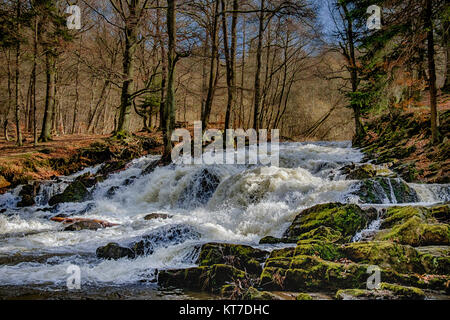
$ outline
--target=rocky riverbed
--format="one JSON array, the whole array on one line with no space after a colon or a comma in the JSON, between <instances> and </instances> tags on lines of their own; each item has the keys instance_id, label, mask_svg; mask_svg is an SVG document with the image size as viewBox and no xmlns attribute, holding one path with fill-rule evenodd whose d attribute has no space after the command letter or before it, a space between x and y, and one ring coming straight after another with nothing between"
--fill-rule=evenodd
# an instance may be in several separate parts
<instances>
[{"instance_id":1,"label":"rocky riverbed","mask_svg":"<svg viewBox=\"0 0 450 320\"><path fill-rule=\"evenodd\" d=\"M449 295L450 273L450 184L409 184L384 165L365 162L363 154L346 142L285 143L280 146L280 167L269 167L238 165L210 166L173 164L163 167L155 166L158 156L145 156L115 169L114 161L87 168L73 175L21 186L0 196L0 296L5 299L23 298L34 299L68 298L129 299L217 298L238 299L447 299ZM71 291L66 287L69 266L80 268L81 290ZM367 283L374 266L380 273L380 282L376 289L368 290Z\"/></svg>"}]
</instances>

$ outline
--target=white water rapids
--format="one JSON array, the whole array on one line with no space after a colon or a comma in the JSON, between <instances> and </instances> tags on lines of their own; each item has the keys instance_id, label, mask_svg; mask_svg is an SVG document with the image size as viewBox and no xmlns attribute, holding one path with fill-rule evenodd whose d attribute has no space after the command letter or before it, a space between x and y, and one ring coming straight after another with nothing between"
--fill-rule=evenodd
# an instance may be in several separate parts
<instances>
[{"instance_id":1,"label":"white water rapids","mask_svg":"<svg viewBox=\"0 0 450 320\"><path fill-rule=\"evenodd\" d=\"M193 267L196 257L194 248L200 244L215 241L257 245L261 237L270 236L280 237L298 213L303 209L320 203L335 202L358 202L358 197L351 195L355 182L346 180L339 172L339 168L352 163L361 163L364 154L352 148L350 142L325 142L320 143L286 143L280 145L280 167L264 167L237 165L203 166L172 165L160 168L147 175L142 175L143 169L158 157L151 156L135 160L124 171L111 175L92 189L92 198L86 202L60 204L54 212L46 211L48 199L65 188L77 176L88 171L95 172L99 167L87 169L76 175L61 178L58 182L44 183L36 200L38 206L22 209L16 208L20 187L11 192L0 196L0 209L4 209L0 216L0 257L29 256L35 257L23 262L0 265L0 285L42 285L65 286L68 275L66 271L69 265L80 266L82 285L86 284L95 286L132 284L154 278L154 269ZM95 254L96 249L111 242L123 244L171 225L189 225L202 235L199 240L188 240L180 244L157 247L153 254L137 258L105 261L97 258ZM75 232L63 231L60 223L50 221L49 217L64 213L69 216L106 220L119 226L93 231L86 230ZM422 205L445 201L439 191L440 186L409 184L417 191ZM206 170L219 178L220 184L211 194L201 194L200 174ZM152 213L167 213L174 216L170 219L145 221L143 217ZM107 193L113 186L116 190L113 194Z\"/></svg>"}]
</instances>

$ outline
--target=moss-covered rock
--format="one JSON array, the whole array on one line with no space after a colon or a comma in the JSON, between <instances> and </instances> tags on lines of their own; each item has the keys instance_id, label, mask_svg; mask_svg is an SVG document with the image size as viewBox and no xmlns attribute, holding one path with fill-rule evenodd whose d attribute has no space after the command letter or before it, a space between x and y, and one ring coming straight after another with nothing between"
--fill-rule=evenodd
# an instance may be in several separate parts
<instances>
[{"instance_id":1,"label":"moss-covered rock","mask_svg":"<svg viewBox=\"0 0 450 320\"><path fill-rule=\"evenodd\" d=\"M284 234L283 238L299 240L303 234L323 226L331 228L341 233L343 237L349 240L354 234L362 229L367 225L368 221L367 213L358 206L353 204L328 203L330 204L321 204L305 210L300 213L295 219L292 224Z\"/></svg>"},{"instance_id":2,"label":"moss-covered rock","mask_svg":"<svg viewBox=\"0 0 450 320\"><path fill-rule=\"evenodd\" d=\"M396 179L380 177L368 179L358 182L357 189L353 194L357 195L362 203L379 204L385 203L386 200L392 203L409 203L418 202L419 200L418 196L415 190L409 187L406 182L401 179Z\"/></svg>"},{"instance_id":3,"label":"moss-covered rock","mask_svg":"<svg viewBox=\"0 0 450 320\"><path fill-rule=\"evenodd\" d=\"M380 242L378 241L372 241L370 242L359 242L347 244L341 247L341 254L350 260L359 263L374 265L376 265L382 268L388 268L401 273L415 272L420 274L425 272L425 269L421 262L420 253L412 247L394 243L387 241Z\"/></svg>"},{"instance_id":4,"label":"moss-covered rock","mask_svg":"<svg viewBox=\"0 0 450 320\"><path fill-rule=\"evenodd\" d=\"M325 260L334 261L339 259L343 257L340 248L336 245L332 243L322 241L310 240L302 240L298 242L298 243L294 253L295 256L300 255L305 255L316 256L321 258Z\"/></svg>"},{"instance_id":5,"label":"moss-covered rock","mask_svg":"<svg viewBox=\"0 0 450 320\"><path fill-rule=\"evenodd\" d=\"M402 224L394 226L392 229L381 232L377 234L376 239L381 240L390 240L399 243L413 246L444 245L450 245L450 225L437 223L426 223L421 218L414 216Z\"/></svg>"},{"instance_id":6,"label":"moss-covered rock","mask_svg":"<svg viewBox=\"0 0 450 320\"><path fill-rule=\"evenodd\" d=\"M402 207L391 207L386 210L383 221L382 220L381 228L390 228L395 225L403 223L413 217L417 217L423 220L425 220L429 214L429 210L427 208L423 207L407 206Z\"/></svg>"},{"instance_id":7,"label":"moss-covered rock","mask_svg":"<svg viewBox=\"0 0 450 320\"><path fill-rule=\"evenodd\" d=\"M422 300L425 298L425 294L421 289L412 287L406 287L392 284L382 283L379 290L351 289L347 289L339 290L336 294L336 299L341 300Z\"/></svg>"},{"instance_id":8,"label":"moss-covered rock","mask_svg":"<svg viewBox=\"0 0 450 320\"><path fill-rule=\"evenodd\" d=\"M72 183L65 189L63 193L53 196L49 201L49 206L53 206L60 203L75 202L80 202L86 199L87 196L89 192L82 182L76 180Z\"/></svg>"},{"instance_id":9,"label":"moss-covered rock","mask_svg":"<svg viewBox=\"0 0 450 320\"><path fill-rule=\"evenodd\" d=\"M294 291L305 290L318 290L320 291L333 290L341 288L360 288L366 284L367 276L367 266L353 263L340 263L327 261L315 256L298 255L293 257L272 258L268 260L261 276L261 284L264 288L282 290L290 290Z\"/></svg>"},{"instance_id":10,"label":"moss-covered rock","mask_svg":"<svg viewBox=\"0 0 450 320\"><path fill-rule=\"evenodd\" d=\"M346 180L360 180L372 178L377 177L388 177L393 178L397 175L387 168L382 166L367 163L365 164L354 164L346 166L340 169L341 172L346 175Z\"/></svg>"},{"instance_id":11,"label":"moss-covered rock","mask_svg":"<svg viewBox=\"0 0 450 320\"><path fill-rule=\"evenodd\" d=\"M105 226L99 222L98 221L82 220L83 221L78 221L71 224L64 228L64 231L72 231L91 230L96 230L105 228Z\"/></svg>"},{"instance_id":12,"label":"moss-covered rock","mask_svg":"<svg viewBox=\"0 0 450 320\"><path fill-rule=\"evenodd\" d=\"M106 246L100 247L96 250L96 254L98 258L112 260L116 260L124 258L128 258L133 259L135 258L135 254L134 251L129 248L123 247L116 243L111 243L107 245Z\"/></svg>"},{"instance_id":13,"label":"moss-covered rock","mask_svg":"<svg viewBox=\"0 0 450 320\"><path fill-rule=\"evenodd\" d=\"M243 296L243 300L259 301L272 300L279 300L279 298L273 294L269 292L265 291L260 291L253 287L250 287L245 293Z\"/></svg>"},{"instance_id":14,"label":"moss-covered rock","mask_svg":"<svg viewBox=\"0 0 450 320\"><path fill-rule=\"evenodd\" d=\"M297 293L296 300L299 301L308 301L313 300L312 296L306 293L299 293L298 295Z\"/></svg>"},{"instance_id":15,"label":"moss-covered rock","mask_svg":"<svg viewBox=\"0 0 450 320\"><path fill-rule=\"evenodd\" d=\"M305 240L316 240L330 242L334 243L337 242L344 240L341 232L325 226L321 226L312 230L302 234L297 237L300 241Z\"/></svg>"},{"instance_id":16,"label":"moss-covered rock","mask_svg":"<svg viewBox=\"0 0 450 320\"><path fill-rule=\"evenodd\" d=\"M421 262L425 269L427 273L434 274L442 275L446 275L450 274L450 246L429 246L425 247L418 247L417 249L420 254Z\"/></svg>"},{"instance_id":17,"label":"moss-covered rock","mask_svg":"<svg viewBox=\"0 0 450 320\"><path fill-rule=\"evenodd\" d=\"M243 245L237 245L221 243L209 243L203 245L197 262L201 266L209 266L217 264L227 264L250 273L259 275L261 273L262 269L261 265L269 254L268 252Z\"/></svg>"},{"instance_id":18,"label":"moss-covered rock","mask_svg":"<svg viewBox=\"0 0 450 320\"><path fill-rule=\"evenodd\" d=\"M35 183L33 184L29 184L23 185L21 190L19 193L20 198L21 196L21 201L17 203L17 207L21 208L22 207L29 207L35 205L35 199L38 189L38 185L39 184Z\"/></svg>"},{"instance_id":19,"label":"moss-covered rock","mask_svg":"<svg viewBox=\"0 0 450 320\"><path fill-rule=\"evenodd\" d=\"M158 273L158 284L165 287L173 287L204 291L217 292L225 285L244 279L246 276L245 272L228 265L222 264L216 264L218 265L196 267L192 268L176 270L163 270Z\"/></svg>"},{"instance_id":20,"label":"moss-covered rock","mask_svg":"<svg viewBox=\"0 0 450 320\"><path fill-rule=\"evenodd\" d=\"M391 292L397 297L401 299L414 300L421 300L425 298L425 294L424 293L421 289L413 287L407 287L394 284L385 283L381 283L381 290L387 290Z\"/></svg>"},{"instance_id":21,"label":"moss-covered rock","mask_svg":"<svg viewBox=\"0 0 450 320\"><path fill-rule=\"evenodd\" d=\"M444 205L436 206L430 209L431 212L430 213L435 219L442 223L450 224L450 205L446 204Z\"/></svg>"},{"instance_id":22,"label":"moss-covered rock","mask_svg":"<svg viewBox=\"0 0 450 320\"><path fill-rule=\"evenodd\" d=\"M270 244L287 243L294 243L297 241L294 239L295 240L283 239L270 236L268 236L263 238L262 238L259 243L260 244Z\"/></svg>"}]
</instances>

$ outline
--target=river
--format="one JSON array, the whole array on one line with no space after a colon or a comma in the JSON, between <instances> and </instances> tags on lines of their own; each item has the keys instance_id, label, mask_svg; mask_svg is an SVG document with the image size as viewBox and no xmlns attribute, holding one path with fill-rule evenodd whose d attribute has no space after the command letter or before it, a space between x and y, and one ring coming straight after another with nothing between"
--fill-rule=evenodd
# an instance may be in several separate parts
<instances>
[{"instance_id":1,"label":"river","mask_svg":"<svg viewBox=\"0 0 450 320\"><path fill-rule=\"evenodd\" d=\"M49 210L48 201L51 196L60 192L77 177L87 172L95 173L100 167L88 168L74 175L43 183L36 199L37 205L29 208L16 208L20 187L0 197L0 292L3 297L13 296L16 290L28 298L45 297L70 297L91 296L101 298L171 299L176 298L206 298L202 295L162 290L156 284L156 270L195 266L198 245L209 242L229 242L273 249L275 245L258 245L259 240L266 236L280 237L300 210L317 204L331 202L362 203L353 192L359 181L347 180L339 169L351 163L362 163L364 156L361 151L351 148L351 142L280 143L280 167L264 167L240 165L171 165L158 168L149 174L143 174L143 170L159 157L150 156L135 160L123 171L113 174L92 188L90 199L80 203L66 203ZM134 259L100 260L95 253L97 248L113 242L125 245L148 234L157 235L159 240L151 254ZM95 231L86 230L75 232L63 231L60 223L50 221L49 217L61 215L103 220L119 225ZM418 194L420 205L428 205L449 200L449 185L429 185L409 184ZM66 286L67 268L71 265L79 266L81 273L81 292L68 292ZM174 228L186 228L199 236L174 238L170 236ZM143 218L150 213L167 213L171 219L156 219L147 221ZM394 206L397 201L386 195L386 201L376 207ZM367 228L377 230L376 222Z\"/></svg>"}]
</instances>

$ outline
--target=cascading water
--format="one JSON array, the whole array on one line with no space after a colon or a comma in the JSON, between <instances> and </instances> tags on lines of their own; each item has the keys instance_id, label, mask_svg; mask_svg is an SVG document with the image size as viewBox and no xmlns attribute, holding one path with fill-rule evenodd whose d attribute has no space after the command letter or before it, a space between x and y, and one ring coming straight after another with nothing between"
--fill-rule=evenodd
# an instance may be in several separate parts
<instances>
[{"instance_id":1,"label":"cascading water","mask_svg":"<svg viewBox=\"0 0 450 320\"><path fill-rule=\"evenodd\" d=\"M359 181L346 180L339 169L344 166L362 161L363 153L351 148L350 142L323 142L319 143L286 143L280 145L280 167L265 167L238 165L172 165L157 168L149 174L142 174L146 167L159 157L152 156L135 160L123 171L111 175L91 189L89 199L79 203L64 203L50 209L47 204L50 197L63 191L72 180L87 172L96 173L100 167L86 169L76 175L41 184L35 207L17 209L20 187L0 197L0 260L9 259L7 263L0 265L0 285L26 285L63 287L66 283L68 266L77 264L81 269L82 285L93 286L130 285L154 279L156 269L190 267L195 263L199 245L213 241L248 244L256 246L261 238L267 236L280 237L299 211L319 203L338 202L360 203L360 199L353 192ZM161 234L159 230L171 237L157 236L158 242L148 254L134 259L106 260L98 259L95 254L97 248L113 242L125 245L137 239L142 239L156 233ZM57 215L104 220L118 225L96 231L86 230L75 232L63 231L61 224L48 219ZM421 206L449 200L449 185L427 185L409 184L417 192ZM358 242L379 229L381 216L352 239ZM389 195L383 189L385 201L380 207L392 205L398 202L389 180L390 190ZM144 220L145 215L156 213L167 213L171 218L165 219ZM173 228L184 228L192 230L192 236L178 237Z\"/></svg>"}]
</instances>

